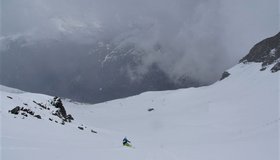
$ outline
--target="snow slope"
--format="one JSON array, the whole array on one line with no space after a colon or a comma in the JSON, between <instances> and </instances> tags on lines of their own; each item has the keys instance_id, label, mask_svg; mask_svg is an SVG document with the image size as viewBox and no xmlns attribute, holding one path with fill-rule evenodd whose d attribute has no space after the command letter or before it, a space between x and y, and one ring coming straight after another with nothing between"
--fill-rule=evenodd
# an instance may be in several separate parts
<instances>
[{"instance_id":1,"label":"snow slope","mask_svg":"<svg viewBox=\"0 0 280 160\"><path fill-rule=\"evenodd\" d=\"M52 97L38 94L17 91L3 86L1 88L1 156L3 160L28 160L37 159L46 160L50 159L63 160L89 159L108 160L236 160L279 160L279 144L279 72L272 73L268 70L260 71L261 63L240 63L228 71L231 75L225 79L210 86L197 88L183 89L172 91L148 92L132 97L116 100L94 105L74 103L68 100L62 100L68 114L72 114L75 120L64 125L47 120L51 116L50 111L36 110L33 101L40 102L50 107L49 102ZM17 106L23 106L25 102L29 107L42 115L42 120L34 117L25 117L13 115L7 112ZM122 147L122 139L126 136L135 148ZM86 126L82 131L77 126ZM90 132L92 128L97 134ZM149 112L148 108L155 108ZM14 99L7 98L8 95Z\"/></svg>"}]
</instances>

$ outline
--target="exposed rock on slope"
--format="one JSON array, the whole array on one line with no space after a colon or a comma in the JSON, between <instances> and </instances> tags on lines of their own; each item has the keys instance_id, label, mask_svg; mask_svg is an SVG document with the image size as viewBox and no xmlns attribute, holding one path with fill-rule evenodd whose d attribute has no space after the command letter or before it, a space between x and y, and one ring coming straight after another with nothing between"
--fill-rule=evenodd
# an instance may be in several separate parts
<instances>
[{"instance_id":1,"label":"exposed rock on slope","mask_svg":"<svg viewBox=\"0 0 280 160\"><path fill-rule=\"evenodd\" d=\"M272 64L275 63L276 63L272 69L270 70L273 72L277 72L280 68L280 60L279 62L280 54L280 31L279 33L272 37L265 39L262 41L258 43L250 50L249 54L240 60L240 64L242 61L243 63L250 62L257 62L262 63L262 67L261 71L265 70L267 66Z\"/></svg>"},{"instance_id":2,"label":"exposed rock on slope","mask_svg":"<svg viewBox=\"0 0 280 160\"><path fill-rule=\"evenodd\" d=\"M63 125L68 125L73 126L76 128L87 131L91 133L96 133L98 132L86 126L86 125L79 123L76 122L71 114L67 114L66 109L62 102L61 98L57 97L55 97L52 99L47 100L47 101L42 99L38 101L38 100L35 101L33 98L37 98L36 95L33 96L31 100L27 98L22 99L17 95L12 96L14 97L8 96L5 97L10 100L8 100L9 104L17 105L15 106L17 107L8 106L6 107L13 108L13 109L7 111L15 118L26 119L34 119L32 118L39 119L44 121L48 121ZM22 101L32 102L34 103L22 103Z\"/></svg>"},{"instance_id":3,"label":"exposed rock on slope","mask_svg":"<svg viewBox=\"0 0 280 160\"><path fill-rule=\"evenodd\" d=\"M268 66L272 65L274 66L270 69L272 73L276 72L280 70L280 31L279 33L272 37L265 39L258 43L252 48L251 49L248 54L239 61L239 63L247 63L249 62L262 63L262 68L259 70L262 71L266 70ZM222 80L230 76L230 73L226 71L222 74L220 80Z\"/></svg>"},{"instance_id":4,"label":"exposed rock on slope","mask_svg":"<svg viewBox=\"0 0 280 160\"><path fill-rule=\"evenodd\" d=\"M229 74L226 70L224 73L223 71L222 77L219 79L222 80L230 76L230 72Z\"/></svg>"}]
</instances>

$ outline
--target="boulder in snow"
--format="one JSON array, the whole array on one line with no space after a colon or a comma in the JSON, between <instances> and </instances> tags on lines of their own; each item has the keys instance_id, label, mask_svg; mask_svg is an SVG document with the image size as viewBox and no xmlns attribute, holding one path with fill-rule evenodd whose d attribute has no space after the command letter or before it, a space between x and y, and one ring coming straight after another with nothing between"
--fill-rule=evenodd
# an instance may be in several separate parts
<instances>
[{"instance_id":1,"label":"boulder in snow","mask_svg":"<svg viewBox=\"0 0 280 160\"><path fill-rule=\"evenodd\" d=\"M11 112L13 114L18 115L20 110L20 107L18 106L13 109L8 112Z\"/></svg>"}]
</instances>

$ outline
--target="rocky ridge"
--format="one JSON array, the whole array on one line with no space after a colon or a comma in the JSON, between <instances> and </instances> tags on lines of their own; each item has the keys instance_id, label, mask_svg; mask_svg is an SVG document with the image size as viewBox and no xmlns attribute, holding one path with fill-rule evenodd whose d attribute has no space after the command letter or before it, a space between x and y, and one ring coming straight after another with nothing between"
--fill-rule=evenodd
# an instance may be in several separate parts
<instances>
[{"instance_id":1,"label":"rocky ridge","mask_svg":"<svg viewBox=\"0 0 280 160\"><path fill-rule=\"evenodd\" d=\"M266 70L267 66L274 64L272 65L275 65L271 68L271 72L276 72L280 70L280 31L279 33L272 37L265 39L262 41L258 43L250 50L249 54L240 60L240 63L246 63L251 62L262 63L262 68L260 69L261 71Z\"/></svg>"}]
</instances>

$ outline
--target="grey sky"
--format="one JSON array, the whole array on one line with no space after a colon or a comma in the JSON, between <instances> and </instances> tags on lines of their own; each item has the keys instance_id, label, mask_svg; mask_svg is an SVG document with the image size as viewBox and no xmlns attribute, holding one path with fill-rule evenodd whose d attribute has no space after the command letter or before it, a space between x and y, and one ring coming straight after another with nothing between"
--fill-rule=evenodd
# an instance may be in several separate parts
<instances>
[{"instance_id":1,"label":"grey sky","mask_svg":"<svg viewBox=\"0 0 280 160\"><path fill-rule=\"evenodd\" d=\"M44 39L59 39L62 37L78 43L89 43L104 39L112 39L117 43L125 44L130 43L135 44L138 49L143 50L147 53L143 58L143 64L137 68L136 74L145 74L149 65L155 63L173 79L179 78L183 75L187 75L202 81L214 81L219 77L222 71L237 63L240 58L248 53L249 49L256 43L264 38L271 36L279 31L279 0L2 0L1 11L1 32L3 37L15 35L26 35L30 41L38 41Z\"/></svg>"}]
</instances>

